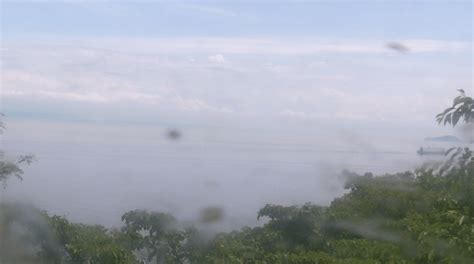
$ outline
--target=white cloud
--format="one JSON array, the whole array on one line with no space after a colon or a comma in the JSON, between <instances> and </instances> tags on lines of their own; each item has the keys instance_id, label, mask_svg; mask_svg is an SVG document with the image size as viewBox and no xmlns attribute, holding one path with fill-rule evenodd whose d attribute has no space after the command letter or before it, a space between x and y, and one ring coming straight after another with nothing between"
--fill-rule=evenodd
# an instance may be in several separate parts
<instances>
[{"instance_id":1,"label":"white cloud","mask_svg":"<svg viewBox=\"0 0 474 264\"><path fill-rule=\"evenodd\" d=\"M180 97L175 98L171 99L178 108L182 110L197 111L206 111L226 113L232 113L232 112L229 108L225 107L217 107L209 105L209 104L202 100L198 99L184 99Z\"/></svg>"},{"instance_id":2,"label":"white cloud","mask_svg":"<svg viewBox=\"0 0 474 264\"><path fill-rule=\"evenodd\" d=\"M221 54L215 54L217 55L212 55L208 57L208 61L214 63L224 63L226 61L223 55Z\"/></svg>"},{"instance_id":3,"label":"white cloud","mask_svg":"<svg viewBox=\"0 0 474 264\"><path fill-rule=\"evenodd\" d=\"M304 119L311 118L311 116L304 112L300 111L296 111L288 109L286 109L282 111L281 110L280 115L290 117L292 117Z\"/></svg>"},{"instance_id":4,"label":"white cloud","mask_svg":"<svg viewBox=\"0 0 474 264\"><path fill-rule=\"evenodd\" d=\"M193 38L137 38L100 37L75 39L74 41L52 37L46 41L86 47L93 47L121 51L164 53L168 54L173 53L180 53L195 54L197 53L206 54L218 52L222 54L298 55L325 54L337 53L346 54L390 54L394 52L385 45L392 40L327 39L313 39L309 38L295 39L287 39L265 38L260 37L250 38L199 37ZM471 42L437 40L427 39L401 39L396 41L401 43L409 48L410 54L425 53L436 53L471 52ZM120 42L119 46L115 45Z\"/></svg>"},{"instance_id":5,"label":"white cloud","mask_svg":"<svg viewBox=\"0 0 474 264\"><path fill-rule=\"evenodd\" d=\"M407 39L398 41L408 48L410 53L419 53L442 52L452 52L469 51L472 44L467 42L449 41L445 41L425 39Z\"/></svg>"},{"instance_id":6,"label":"white cloud","mask_svg":"<svg viewBox=\"0 0 474 264\"><path fill-rule=\"evenodd\" d=\"M195 65L186 58L179 62L171 62L162 58L145 58L138 56L97 50L61 48L50 49L44 48L27 49L13 49L8 54L2 53L2 60L6 61L1 77L1 95L4 100L23 98L39 101L52 99L60 104L68 101L77 102L106 104L112 106L118 103L124 103L138 106L151 105L157 108L186 111L202 111L226 113L232 113L229 106L212 105L195 93L185 95L179 88L169 84L177 81L169 76L176 72L175 69L181 69L187 65Z\"/></svg>"},{"instance_id":7,"label":"white cloud","mask_svg":"<svg viewBox=\"0 0 474 264\"><path fill-rule=\"evenodd\" d=\"M193 98L184 98L178 95L170 95L165 97L155 92L148 93L134 89L130 86L126 86L125 89L118 89L114 90L108 89L103 89L100 84L85 87L81 89L70 90L65 80L51 80L45 77L36 76L25 73L12 72L6 71L2 80L2 86L1 97L7 100L10 98L28 98L37 100L48 99L54 99L60 102L70 101L79 102L112 104L121 102L134 104L138 106L144 104L171 107L177 110L192 111L205 111L227 113L233 112L229 108L213 106L201 99ZM80 80L76 85L81 86Z\"/></svg>"},{"instance_id":8,"label":"white cloud","mask_svg":"<svg viewBox=\"0 0 474 264\"><path fill-rule=\"evenodd\" d=\"M2 69L1 81L3 102L24 98L61 104L69 102L92 103L112 108L117 107L150 108L169 113L176 111L186 111L208 113L275 115L301 119L382 120L430 120L443 103L441 98L450 98L457 88L469 88L471 73L469 57L432 55L434 59L425 61L425 56L421 59L414 56L385 56L384 51L368 59L352 54L327 54L322 58L318 53L300 57L290 53L264 54L253 56L246 54L232 54L232 60L227 60L218 49L204 54L187 52L162 54L162 50L120 51L96 47L51 45L29 47L9 46L1 51ZM457 49L461 47L442 46L437 42L412 41L406 44L425 51ZM200 49L200 43L195 43L195 49ZM414 68L418 69L415 75L411 72ZM25 103L24 110L30 107Z\"/></svg>"}]
</instances>

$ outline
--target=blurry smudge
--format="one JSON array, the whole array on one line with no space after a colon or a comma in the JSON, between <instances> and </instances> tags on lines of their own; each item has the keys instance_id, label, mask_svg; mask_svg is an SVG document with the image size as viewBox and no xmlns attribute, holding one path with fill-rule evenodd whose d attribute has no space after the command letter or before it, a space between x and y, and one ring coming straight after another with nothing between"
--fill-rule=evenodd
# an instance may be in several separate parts
<instances>
[{"instance_id":1,"label":"blurry smudge","mask_svg":"<svg viewBox=\"0 0 474 264\"><path fill-rule=\"evenodd\" d=\"M177 140L181 138L181 136L182 136L180 131L176 129L171 129L169 130L168 130L166 135L168 139L173 140Z\"/></svg>"},{"instance_id":2,"label":"blurry smudge","mask_svg":"<svg viewBox=\"0 0 474 264\"><path fill-rule=\"evenodd\" d=\"M61 248L55 239L52 231L49 226L45 213L29 205L18 203L0 203L0 263L34 263L35 256L42 250L54 255L60 255Z\"/></svg>"},{"instance_id":3,"label":"blurry smudge","mask_svg":"<svg viewBox=\"0 0 474 264\"><path fill-rule=\"evenodd\" d=\"M224 211L222 208L218 207L209 207L202 209L200 212L200 221L203 223L212 223L221 221L224 215Z\"/></svg>"},{"instance_id":4,"label":"blurry smudge","mask_svg":"<svg viewBox=\"0 0 474 264\"><path fill-rule=\"evenodd\" d=\"M397 42L388 42L386 45L387 48L395 51L401 53L406 53L410 51L409 48L401 43Z\"/></svg>"},{"instance_id":5,"label":"blurry smudge","mask_svg":"<svg viewBox=\"0 0 474 264\"><path fill-rule=\"evenodd\" d=\"M219 186L219 182L215 180L206 180L208 181L204 181L204 185L208 188L217 189Z\"/></svg>"}]
</instances>

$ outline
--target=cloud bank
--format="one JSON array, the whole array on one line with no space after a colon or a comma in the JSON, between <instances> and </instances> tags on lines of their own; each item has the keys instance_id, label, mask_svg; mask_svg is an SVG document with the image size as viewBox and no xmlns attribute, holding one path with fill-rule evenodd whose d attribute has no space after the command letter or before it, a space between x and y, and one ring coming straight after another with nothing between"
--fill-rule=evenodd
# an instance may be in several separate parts
<instances>
[{"instance_id":1,"label":"cloud bank","mask_svg":"<svg viewBox=\"0 0 474 264\"><path fill-rule=\"evenodd\" d=\"M31 101L69 108L68 102L92 104L99 110L128 107L132 109L145 108L164 113L191 112L235 115L279 116L298 119L314 119L419 121L429 119L451 97L456 88L469 88L472 83L470 78L469 43L432 40L405 40L399 41L410 49L410 53L400 55L387 48L384 41L336 40L315 40L303 39L296 41L255 38L181 38L177 39L109 38L83 38L79 41L67 39L26 44L8 43L1 49L2 73L2 98L7 112L12 105L25 111L36 111L31 108ZM79 113L81 109L71 110Z\"/></svg>"}]
</instances>

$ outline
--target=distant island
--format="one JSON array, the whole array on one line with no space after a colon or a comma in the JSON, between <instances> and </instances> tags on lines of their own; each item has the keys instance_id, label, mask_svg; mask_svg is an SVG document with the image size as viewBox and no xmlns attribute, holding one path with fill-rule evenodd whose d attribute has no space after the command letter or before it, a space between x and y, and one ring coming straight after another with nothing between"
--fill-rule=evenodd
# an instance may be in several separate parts
<instances>
[{"instance_id":1,"label":"distant island","mask_svg":"<svg viewBox=\"0 0 474 264\"><path fill-rule=\"evenodd\" d=\"M455 136L449 135L445 135L447 136L433 137L428 137L423 140L427 141L442 142L462 142L462 140Z\"/></svg>"}]
</instances>

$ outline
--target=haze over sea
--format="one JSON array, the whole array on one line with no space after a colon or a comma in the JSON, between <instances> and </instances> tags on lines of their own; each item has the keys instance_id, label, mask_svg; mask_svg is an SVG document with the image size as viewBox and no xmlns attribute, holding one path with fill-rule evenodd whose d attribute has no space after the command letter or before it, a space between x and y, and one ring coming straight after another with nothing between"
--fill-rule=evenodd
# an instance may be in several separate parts
<instances>
[{"instance_id":1,"label":"haze over sea","mask_svg":"<svg viewBox=\"0 0 474 264\"><path fill-rule=\"evenodd\" d=\"M400 172L413 169L427 159L416 156L416 150L423 138L420 131L390 132L386 130L391 125L385 125L386 133L379 133L382 126L371 131L330 127L315 123L296 123L285 119L287 126L275 127L248 123L231 125L227 127L209 126L205 128L189 124L181 126L182 137L177 140L171 140L165 136L168 127L154 124L137 124L133 125L72 122L65 125L61 122L36 122L17 120L9 123L4 139L4 149L11 155L15 154L34 153L39 160L26 169L25 179L21 182L12 180L4 198L31 203L52 213L69 216L72 221L118 226L122 213L137 208L170 212L184 221L196 221L202 208L213 207L224 208L225 220L212 228L231 229L258 224L254 215L265 203L286 204L298 204L309 202L326 205L334 198L343 193L343 179L339 174L345 169L361 173L368 171L378 173Z\"/></svg>"}]
</instances>

